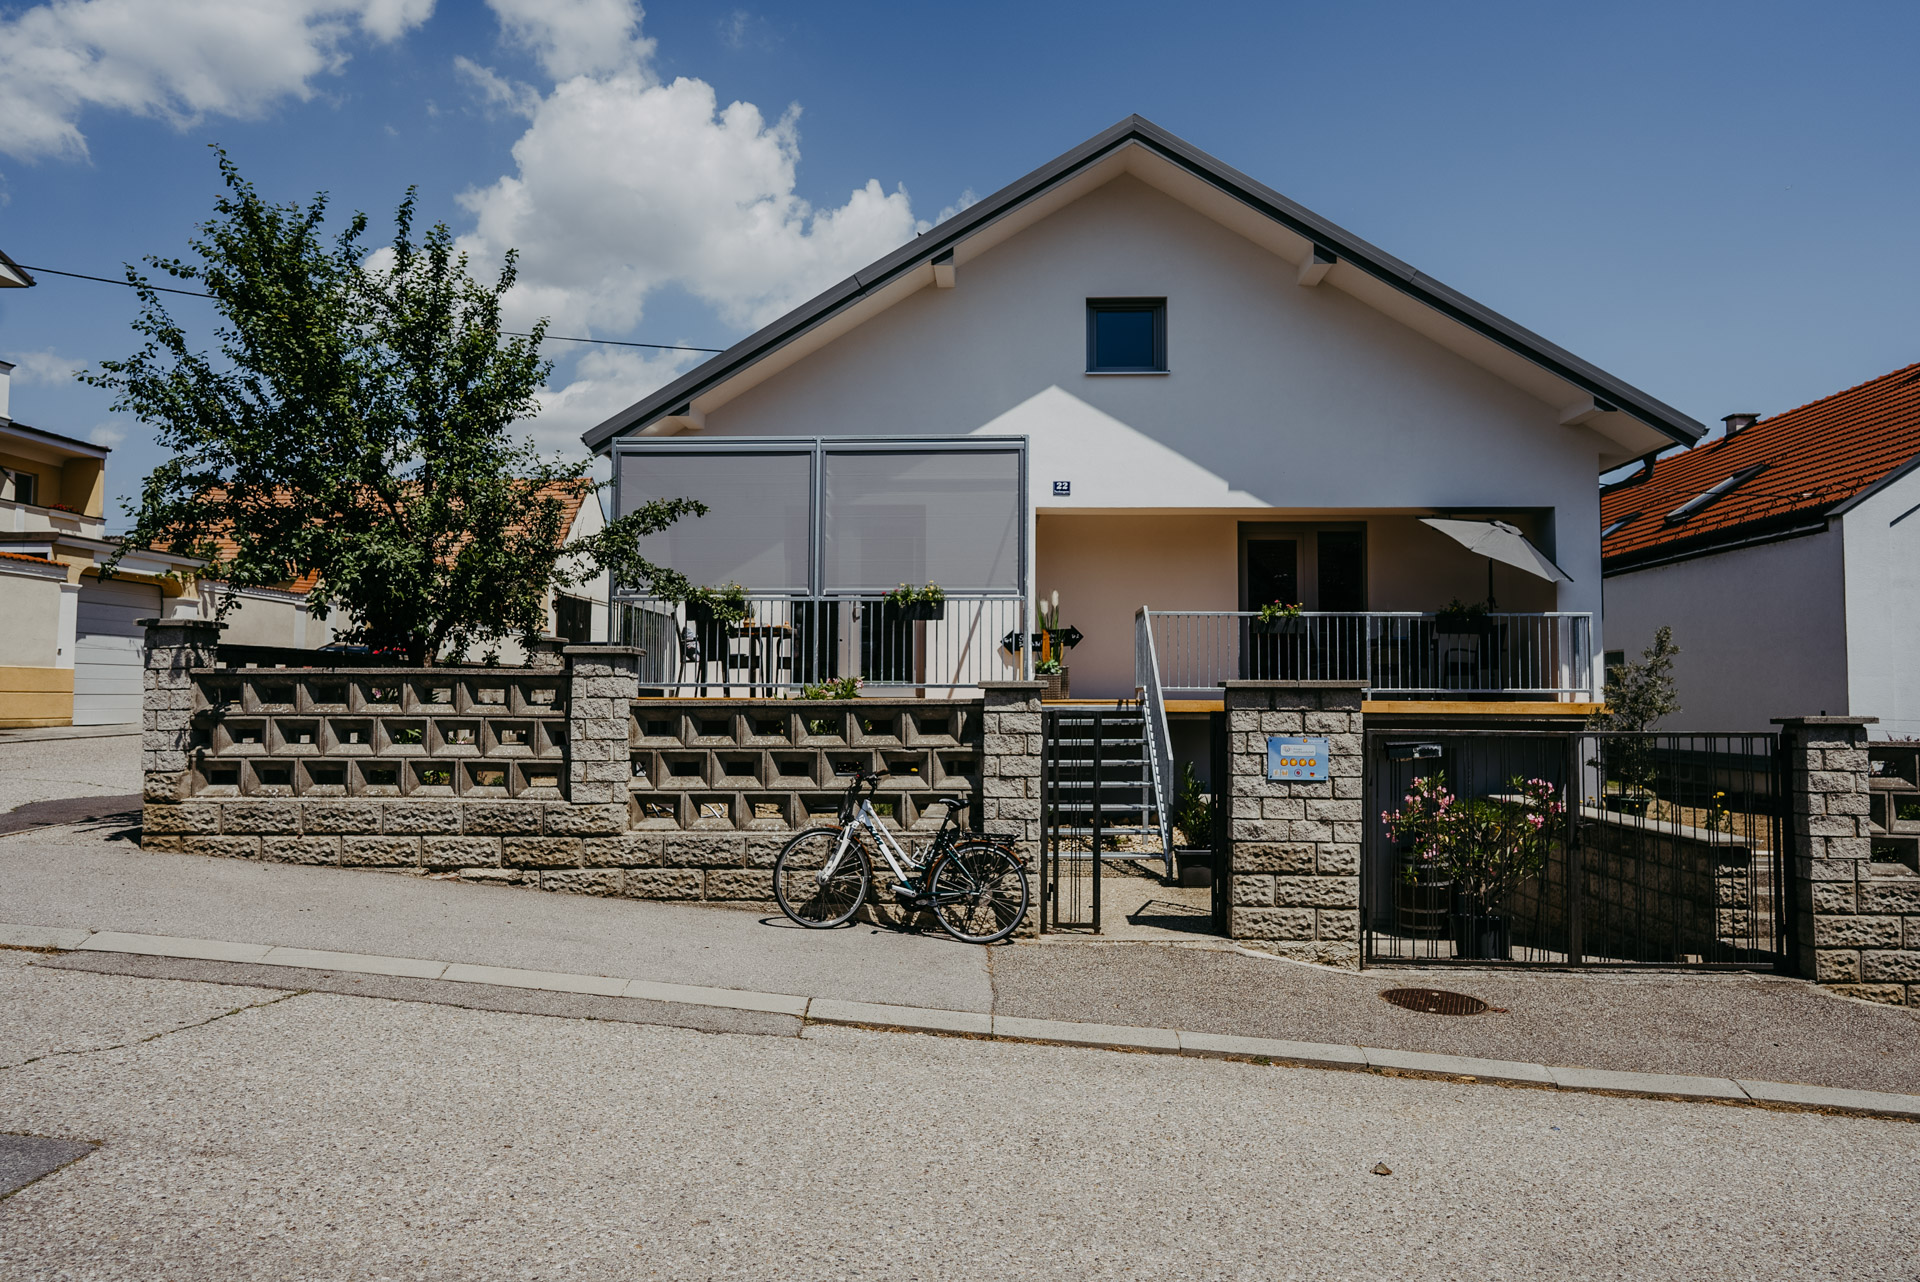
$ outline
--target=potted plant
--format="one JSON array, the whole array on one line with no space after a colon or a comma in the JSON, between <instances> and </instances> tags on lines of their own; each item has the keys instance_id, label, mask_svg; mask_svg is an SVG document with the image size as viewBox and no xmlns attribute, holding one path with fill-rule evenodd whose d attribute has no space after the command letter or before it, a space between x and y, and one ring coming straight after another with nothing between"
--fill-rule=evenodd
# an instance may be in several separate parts
<instances>
[{"instance_id":1,"label":"potted plant","mask_svg":"<svg viewBox=\"0 0 1920 1282\"><path fill-rule=\"evenodd\" d=\"M1303 617L1301 604L1275 601L1259 607L1258 618L1253 625L1254 633L1264 635L1305 635L1307 620Z\"/></svg>"},{"instance_id":2,"label":"potted plant","mask_svg":"<svg viewBox=\"0 0 1920 1282\"><path fill-rule=\"evenodd\" d=\"M904 582L885 595L885 602L896 611L898 617L907 620L939 620L945 617L945 591L937 584L931 582L918 589Z\"/></svg>"},{"instance_id":3,"label":"potted plant","mask_svg":"<svg viewBox=\"0 0 1920 1282\"><path fill-rule=\"evenodd\" d=\"M1500 909L1518 886L1541 872L1564 822L1565 806L1555 785L1545 779L1512 777L1503 796L1459 798L1447 787L1443 771L1414 781L1399 811L1381 815L1391 839L1404 844L1410 857L1403 862L1402 879L1435 885L1443 878L1453 886L1449 923L1456 960L1504 960L1510 955L1511 925Z\"/></svg>"},{"instance_id":4,"label":"potted plant","mask_svg":"<svg viewBox=\"0 0 1920 1282\"><path fill-rule=\"evenodd\" d=\"M1184 887L1204 887L1212 884L1213 868L1212 848L1214 817L1214 800L1202 790L1191 760L1182 763L1169 820L1176 833L1178 843L1175 848L1179 884Z\"/></svg>"},{"instance_id":5,"label":"potted plant","mask_svg":"<svg viewBox=\"0 0 1920 1282\"><path fill-rule=\"evenodd\" d=\"M1461 635L1488 636L1492 628L1492 621L1488 616L1488 608L1485 603L1477 602L1469 604L1454 598L1448 605L1436 613L1434 626L1436 633Z\"/></svg>"},{"instance_id":6,"label":"potted plant","mask_svg":"<svg viewBox=\"0 0 1920 1282\"><path fill-rule=\"evenodd\" d=\"M1051 593L1049 601L1039 603L1036 610L1039 626L1039 657L1034 670L1037 677L1047 684L1042 696L1043 700L1058 700L1070 698L1069 670L1064 660L1065 649L1060 637L1062 630L1058 589Z\"/></svg>"}]
</instances>

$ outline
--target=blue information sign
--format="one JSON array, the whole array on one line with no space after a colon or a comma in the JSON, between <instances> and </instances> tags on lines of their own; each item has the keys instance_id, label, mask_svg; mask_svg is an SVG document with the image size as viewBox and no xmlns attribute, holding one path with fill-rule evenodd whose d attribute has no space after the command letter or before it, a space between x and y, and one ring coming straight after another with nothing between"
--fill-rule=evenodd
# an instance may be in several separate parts
<instances>
[{"instance_id":1,"label":"blue information sign","mask_svg":"<svg viewBox=\"0 0 1920 1282\"><path fill-rule=\"evenodd\" d=\"M1329 778L1329 740L1324 737L1269 736L1267 742L1267 779L1272 780L1299 780L1304 781L1325 780Z\"/></svg>"}]
</instances>

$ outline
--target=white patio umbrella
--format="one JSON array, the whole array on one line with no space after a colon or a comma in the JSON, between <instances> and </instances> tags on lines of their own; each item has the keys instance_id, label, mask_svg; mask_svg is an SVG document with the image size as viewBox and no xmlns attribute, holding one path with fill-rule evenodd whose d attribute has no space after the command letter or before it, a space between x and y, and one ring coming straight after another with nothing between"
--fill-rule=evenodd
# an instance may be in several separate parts
<instances>
[{"instance_id":1,"label":"white patio umbrella","mask_svg":"<svg viewBox=\"0 0 1920 1282\"><path fill-rule=\"evenodd\" d=\"M1572 582L1571 578L1530 542L1516 526L1497 520L1480 521L1439 518L1421 518L1423 523L1445 534L1473 552L1488 558L1488 604L1493 605L1492 563L1497 560L1554 583Z\"/></svg>"}]
</instances>

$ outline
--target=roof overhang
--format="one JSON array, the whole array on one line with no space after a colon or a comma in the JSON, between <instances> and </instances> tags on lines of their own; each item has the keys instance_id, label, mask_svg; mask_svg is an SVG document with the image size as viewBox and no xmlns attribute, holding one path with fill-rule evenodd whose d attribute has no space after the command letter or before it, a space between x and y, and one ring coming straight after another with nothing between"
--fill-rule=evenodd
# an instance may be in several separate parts
<instances>
[{"instance_id":1,"label":"roof overhang","mask_svg":"<svg viewBox=\"0 0 1920 1282\"><path fill-rule=\"evenodd\" d=\"M600 453L615 436L697 430L708 413L922 288L951 285L968 261L1122 174L1131 174L1296 265L1300 284L1340 288L1558 409L1561 424L1591 429L1616 445L1604 467L1702 437L1702 424L1437 281L1136 115L971 206L583 434L585 444Z\"/></svg>"},{"instance_id":2,"label":"roof overhang","mask_svg":"<svg viewBox=\"0 0 1920 1282\"><path fill-rule=\"evenodd\" d=\"M26 271L11 260L4 252L0 252L0 288L14 288L33 287L37 282Z\"/></svg>"},{"instance_id":3,"label":"roof overhang","mask_svg":"<svg viewBox=\"0 0 1920 1282\"><path fill-rule=\"evenodd\" d=\"M48 459L64 461L75 459L105 460L110 452L110 448L36 428L13 420L0 420L0 441L5 441L10 446L24 446L30 452Z\"/></svg>"}]
</instances>

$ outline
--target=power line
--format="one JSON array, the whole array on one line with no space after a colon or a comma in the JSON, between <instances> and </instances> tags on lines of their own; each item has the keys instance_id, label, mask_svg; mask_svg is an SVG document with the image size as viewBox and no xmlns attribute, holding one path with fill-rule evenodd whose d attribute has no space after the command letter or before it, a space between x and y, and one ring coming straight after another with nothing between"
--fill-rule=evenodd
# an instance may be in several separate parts
<instances>
[{"instance_id":1,"label":"power line","mask_svg":"<svg viewBox=\"0 0 1920 1282\"><path fill-rule=\"evenodd\" d=\"M542 336L543 341L573 342L661 350L683 351L716 354L727 350L701 347L546 334ZM19 264L24 270L51 274L132 288L138 288L132 282L31 265ZM211 299L212 295L202 292L148 284L149 289L192 297ZM500 331L511 336L532 337L528 331Z\"/></svg>"}]
</instances>

